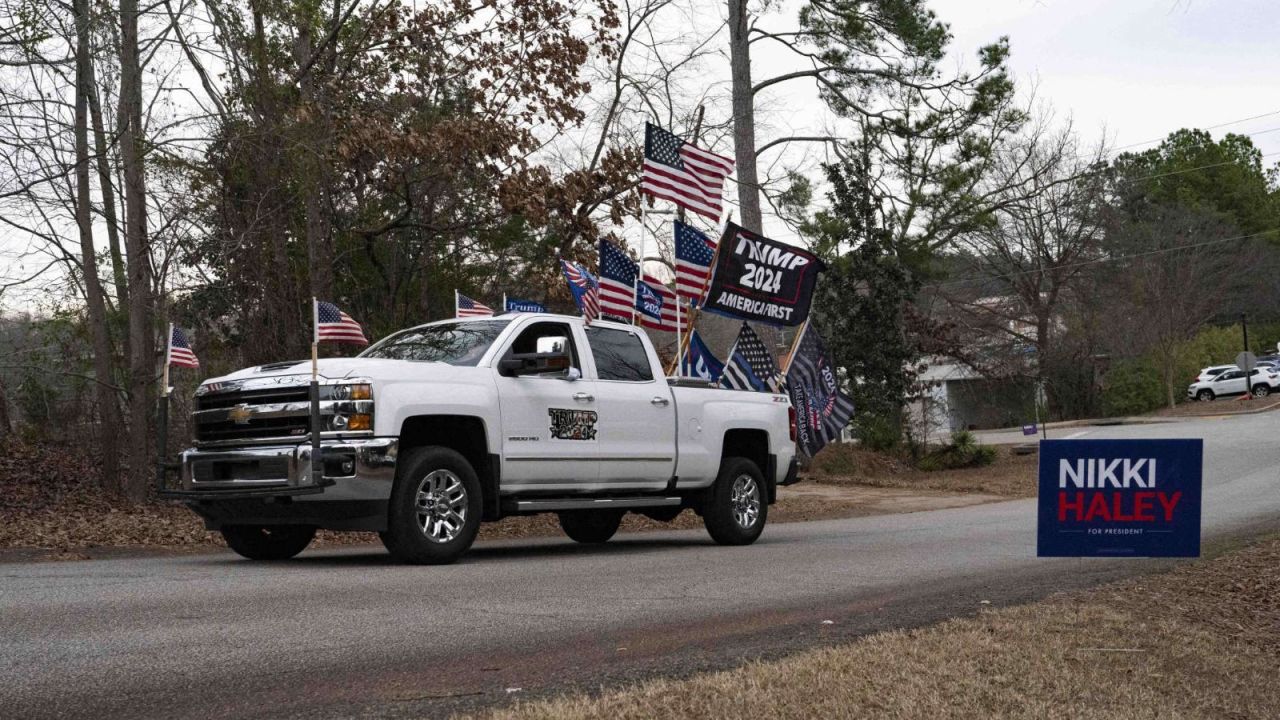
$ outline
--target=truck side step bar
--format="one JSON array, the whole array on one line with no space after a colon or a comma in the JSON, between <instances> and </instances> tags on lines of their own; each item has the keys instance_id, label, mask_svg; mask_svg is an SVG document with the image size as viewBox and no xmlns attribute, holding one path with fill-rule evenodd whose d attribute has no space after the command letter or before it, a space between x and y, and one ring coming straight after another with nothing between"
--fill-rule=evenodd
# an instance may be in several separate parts
<instances>
[{"instance_id":1,"label":"truck side step bar","mask_svg":"<svg viewBox=\"0 0 1280 720\"><path fill-rule=\"evenodd\" d=\"M683 502L681 497L642 496L633 497L585 498L554 498L519 500L515 501L514 505L517 513L570 510L647 508L654 507L677 506Z\"/></svg>"}]
</instances>

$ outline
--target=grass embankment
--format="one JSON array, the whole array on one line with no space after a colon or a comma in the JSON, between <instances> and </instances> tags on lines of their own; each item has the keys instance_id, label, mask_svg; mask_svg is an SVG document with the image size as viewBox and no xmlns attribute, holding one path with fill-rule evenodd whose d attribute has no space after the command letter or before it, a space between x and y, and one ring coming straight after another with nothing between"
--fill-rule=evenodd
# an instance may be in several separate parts
<instances>
[{"instance_id":1,"label":"grass embankment","mask_svg":"<svg viewBox=\"0 0 1280 720\"><path fill-rule=\"evenodd\" d=\"M851 444L826 447L814 460L807 475L814 481L825 484L897 488L926 489L951 492L988 494L1009 497L1035 497L1038 455L1015 455L1008 446L994 447L995 458L991 465L934 471L922 470L895 456L861 449Z\"/></svg>"},{"instance_id":2,"label":"grass embankment","mask_svg":"<svg viewBox=\"0 0 1280 720\"><path fill-rule=\"evenodd\" d=\"M536 718L801 718L824 717L931 718L1280 718L1280 536L1176 570L1019 607L985 611L975 618L950 621L930 628L877 634L843 646L806 652L780 661L751 663L739 669L680 680L659 680L594 697L581 695L519 705L487 715L492 720L528 720Z\"/></svg>"}]
</instances>

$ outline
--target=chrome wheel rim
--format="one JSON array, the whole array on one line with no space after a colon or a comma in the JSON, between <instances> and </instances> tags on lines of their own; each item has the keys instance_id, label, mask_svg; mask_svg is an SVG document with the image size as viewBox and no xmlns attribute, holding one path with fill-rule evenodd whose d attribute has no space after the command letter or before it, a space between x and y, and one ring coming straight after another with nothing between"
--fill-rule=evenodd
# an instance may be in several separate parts
<instances>
[{"instance_id":1,"label":"chrome wheel rim","mask_svg":"<svg viewBox=\"0 0 1280 720\"><path fill-rule=\"evenodd\" d=\"M464 527L467 516L467 490L459 477L450 471L441 469L431 472L419 483L415 497L415 509L419 528L427 539L439 543L446 543L458 537Z\"/></svg>"},{"instance_id":2,"label":"chrome wheel rim","mask_svg":"<svg viewBox=\"0 0 1280 720\"><path fill-rule=\"evenodd\" d=\"M735 522L742 528L750 528L756 524L760 515L761 503L759 488L757 482L749 475L741 475L734 480L731 490L731 505Z\"/></svg>"}]
</instances>

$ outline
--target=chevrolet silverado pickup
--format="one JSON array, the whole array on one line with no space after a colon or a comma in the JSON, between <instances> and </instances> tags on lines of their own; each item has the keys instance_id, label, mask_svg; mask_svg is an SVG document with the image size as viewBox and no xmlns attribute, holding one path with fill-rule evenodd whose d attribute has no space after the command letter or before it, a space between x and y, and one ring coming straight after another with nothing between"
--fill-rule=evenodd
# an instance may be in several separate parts
<instances>
[{"instance_id":1,"label":"chevrolet silverado pickup","mask_svg":"<svg viewBox=\"0 0 1280 720\"><path fill-rule=\"evenodd\" d=\"M185 502L240 555L257 560L287 559L304 550L319 529L377 532L393 557L407 563L439 564L454 561L472 545L481 523L515 515L555 512L567 537L586 544L608 541L628 511L668 522L687 509L698 513L715 543L749 545L761 535L777 486L796 481L794 414L786 395L720 389L706 383L664 377L660 360L646 334L629 325L547 314L515 314L435 322L391 334L353 358L321 359L318 366L320 442L312 443L311 362L271 363L202 382L193 403L195 446L181 454L179 486L161 494Z\"/></svg>"}]
</instances>

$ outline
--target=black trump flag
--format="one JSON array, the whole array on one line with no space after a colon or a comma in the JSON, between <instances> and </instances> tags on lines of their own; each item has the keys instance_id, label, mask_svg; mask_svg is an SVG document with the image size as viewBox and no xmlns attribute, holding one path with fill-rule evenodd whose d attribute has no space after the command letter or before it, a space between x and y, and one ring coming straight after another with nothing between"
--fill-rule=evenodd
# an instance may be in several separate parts
<instances>
[{"instance_id":1,"label":"black trump flag","mask_svg":"<svg viewBox=\"0 0 1280 720\"><path fill-rule=\"evenodd\" d=\"M808 251L769 239L729 222L721 239L705 302L704 309L716 313L772 325L799 326L808 316L816 277L825 267L821 260Z\"/></svg>"}]
</instances>

